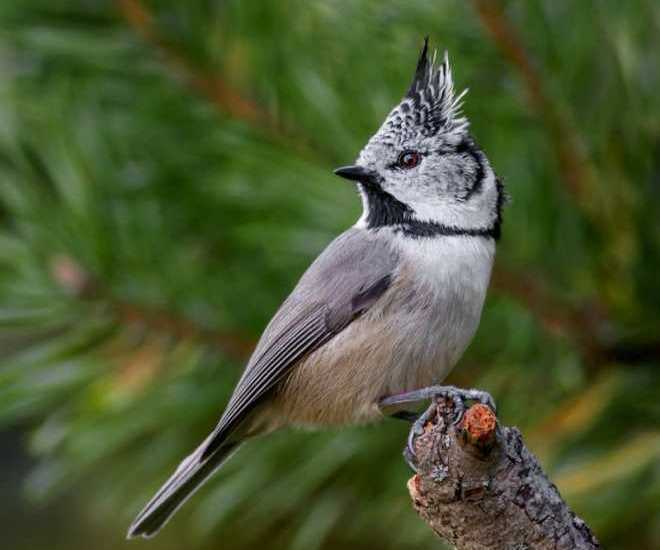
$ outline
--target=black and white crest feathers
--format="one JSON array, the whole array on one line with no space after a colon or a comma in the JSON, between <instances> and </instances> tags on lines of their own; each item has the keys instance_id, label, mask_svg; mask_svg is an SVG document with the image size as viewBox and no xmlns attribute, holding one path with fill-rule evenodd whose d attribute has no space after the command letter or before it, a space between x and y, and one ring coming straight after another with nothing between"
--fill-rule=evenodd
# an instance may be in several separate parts
<instances>
[{"instance_id":1,"label":"black and white crest feathers","mask_svg":"<svg viewBox=\"0 0 660 550\"><path fill-rule=\"evenodd\" d=\"M427 37L420 55L413 80L406 95L399 105L391 112L385 123L387 129L407 137L414 133L424 138L434 137L438 134L461 134L468 130L468 121L461 113L462 100L467 90L455 96L453 80L447 52L445 52L442 63L437 64L437 51L429 58Z\"/></svg>"},{"instance_id":2,"label":"black and white crest feathers","mask_svg":"<svg viewBox=\"0 0 660 550\"><path fill-rule=\"evenodd\" d=\"M428 85L429 70L428 47L428 36L425 38L423 47L419 57L413 81L406 95L408 97L413 98L418 91L424 88Z\"/></svg>"}]
</instances>

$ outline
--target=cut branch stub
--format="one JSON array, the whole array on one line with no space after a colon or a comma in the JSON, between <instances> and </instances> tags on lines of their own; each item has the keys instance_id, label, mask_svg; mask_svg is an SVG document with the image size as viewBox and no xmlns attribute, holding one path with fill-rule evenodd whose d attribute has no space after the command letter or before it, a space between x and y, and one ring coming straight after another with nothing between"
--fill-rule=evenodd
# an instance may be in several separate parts
<instances>
[{"instance_id":1,"label":"cut branch stub","mask_svg":"<svg viewBox=\"0 0 660 550\"><path fill-rule=\"evenodd\" d=\"M526 448L518 428L499 427L495 414L488 406L480 404L469 407L459 425L454 424L454 403L441 399L433 403L422 433L412 435L418 473L408 481L408 486L415 509L437 534L458 549L592 549L601 548L589 527L569 509L556 488L548 479L536 459Z\"/></svg>"}]
</instances>

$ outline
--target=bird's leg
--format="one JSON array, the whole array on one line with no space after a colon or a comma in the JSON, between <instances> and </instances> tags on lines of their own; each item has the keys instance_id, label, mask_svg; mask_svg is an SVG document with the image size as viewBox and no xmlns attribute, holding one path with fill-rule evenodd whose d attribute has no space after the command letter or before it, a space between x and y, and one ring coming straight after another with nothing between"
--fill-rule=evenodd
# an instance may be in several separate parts
<instances>
[{"instance_id":1,"label":"bird's leg","mask_svg":"<svg viewBox=\"0 0 660 550\"><path fill-rule=\"evenodd\" d=\"M453 386L430 386L424 388L386 397L380 400L378 405L381 411L385 415L412 421L417 419L417 415L404 409L403 405L417 405L430 400L449 399L453 402L455 414L455 423L459 423L466 408L465 403L472 401L487 405L496 413L496 407L492 396L487 392L475 389L464 389Z\"/></svg>"},{"instance_id":2,"label":"bird's leg","mask_svg":"<svg viewBox=\"0 0 660 550\"><path fill-rule=\"evenodd\" d=\"M466 402L473 401L487 405L496 413L496 407L492 396L484 391L473 389L463 389L452 386L431 386L426 388L386 397L380 400L379 407L383 414L398 418L402 418L410 421L414 420L404 451L404 457L409 466L416 472L414 442L415 438L424 433L424 426L435 411L435 403L441 399L448 399L452 401L454 413L454 423L458 424L462 419L466 408ZM417 404L430 400L434 403L423 413L419 416L406 410L402 410L403 405Z\"/></svg>"}]
</instances>

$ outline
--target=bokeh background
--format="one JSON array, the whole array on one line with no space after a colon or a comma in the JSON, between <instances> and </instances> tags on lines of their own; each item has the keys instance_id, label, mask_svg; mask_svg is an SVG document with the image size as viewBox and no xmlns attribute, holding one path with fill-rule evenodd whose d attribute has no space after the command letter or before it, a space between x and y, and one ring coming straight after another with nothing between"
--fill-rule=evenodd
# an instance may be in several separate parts
<instances>
[{"instance_id":1,"label":"bokeh background","mask_svg":"<svg viewBox=\"0 0 660 550\"><path fill-rule=\"evenodd\" d=\"M449 381L493 392L504 423L518 426L571 506L589 522L607 548L660 548L660 4L653 0L543 1L217 0L58 0L4 0L0 5L0 515L4 548L13 549L407 549L440 548L438 540L411 509L405 483L410 474L400 455L408 427L397 421L327 433L284 432L247 445L153 542L124 542L126 525L172 468L214 425L262 328L316 253L360 215L355 189L332 174L334 166L349 163L407 88L424 35L451 55L458 88L470 87L464 108L476 135L511 194L491 289L477 338Z\"/></svg>"}]
</instances>

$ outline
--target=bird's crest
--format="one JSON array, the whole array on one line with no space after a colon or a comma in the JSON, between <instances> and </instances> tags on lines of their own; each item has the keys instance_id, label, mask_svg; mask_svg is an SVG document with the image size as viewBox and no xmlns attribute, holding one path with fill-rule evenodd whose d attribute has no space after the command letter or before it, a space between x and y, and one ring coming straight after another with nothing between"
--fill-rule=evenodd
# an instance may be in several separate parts
<instances>
[{"instance_id":1,"label":"bird's crest","mask_svg":"<svg viewBox=\"0 0 660 550\"><path fill-rule=\"evenodd\" d=\"M430 138L439 134L460 134L466 132L469 122L461 113L462 101L468 89L455 96L452 75L447 52L445 52L443 60L440 64L436 63L437 51L429 58L427 36L419 58L413 80L405 97L392 111L385 122L381 131L385 133L381 138L397 136L398 140L404 141L415 135L424 138Z\"/></svg>"}]
</instances>

